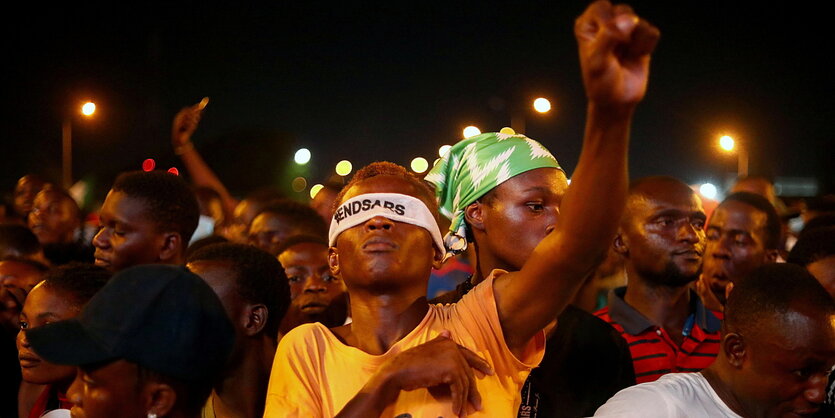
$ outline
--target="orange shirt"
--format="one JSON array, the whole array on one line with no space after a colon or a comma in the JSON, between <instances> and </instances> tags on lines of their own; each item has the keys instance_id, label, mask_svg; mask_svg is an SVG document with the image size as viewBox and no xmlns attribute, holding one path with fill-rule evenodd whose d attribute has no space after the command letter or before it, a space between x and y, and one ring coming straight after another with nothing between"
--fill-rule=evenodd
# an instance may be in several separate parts
<instances>
[{"instance_id":1,"label":"orange shirt","mask_svg":"<svg viewBox=\"0 0 835 418\"><path fill-rule=\"evenodd\" d=\"M445 305L432 305L419 325L382 355L372 355L342 343L325 327L318 323L302 325L288 333L280 342L273 365L268 391L264 417L333 417L357 394L382 363L401 352L432 340L445 330L449 330L457 343L468 348L486 360L495 372L494 376L477 377L477 386L482 398L483 410L469 415L475 417L515 417L520 401L520 390L531 369L539 364L544 353L545 339L544 333L540 333L529 342L521 359L517 359L508 348L503 336L493 293L493 277L505 272L495 271L489 278L477 286L458 303ZM443 394L423 389L400 393L395 403L389 406L381 416L387 417L454 417L448 392Z\"/></svg>"}]
</instances>

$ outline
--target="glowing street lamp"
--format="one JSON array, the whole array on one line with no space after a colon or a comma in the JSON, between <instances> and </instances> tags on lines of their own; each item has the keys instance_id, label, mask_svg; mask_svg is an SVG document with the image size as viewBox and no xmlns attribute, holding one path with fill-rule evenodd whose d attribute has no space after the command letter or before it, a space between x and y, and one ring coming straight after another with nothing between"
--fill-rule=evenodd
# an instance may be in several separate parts
<instances>
[{"instance_id":1,"label":"glowing street lamp","mask_svg":"<svg viewBox=\"0 0 835 418\"><path fill-rule=\"evenodd\" d=\"M533 106L536 111L540 113L546 113L551 110L551 104L549 100L541 97L534 100Z\"/></svg>"},{"instance_id":2,"label":"glowing street lamp","mask_svg":"<svg viewBox=\"0 0 835 418\"><path fill-rule=\"evenodd\" d=\"M748 152L741 142L736 140L732 136L725 135L719 138L719 144L720 148L727 152L731 152L736 151L738 158L738 177L744 177L748 175Z\"/></svg>"},{"instance_id":3,"label":"glowing street lamp","mask_svg":"<svg viewBox=\"0 0 835 418\"><path fill-rule=\"evenodd\" d=\"M464 128L463 132L463 136L465 139L473 136L481 134L481 131L478 127L474 126L468 126Z\"/></svg>"},{"instance_id":4,"label":"glowing street lamp","mask_svg":"<svg viewBox=\"0 0 835 418\"><path fill-rule=\"evenodd\" d=\"M72 114L66 116L62 125L62 175L63 185L65 189L69 189L72 185ZM95 113L96 109L95 103L88 101L83 104L80 109L80 113L86 117L90 117Z\"/></svg>"}]
</instances>

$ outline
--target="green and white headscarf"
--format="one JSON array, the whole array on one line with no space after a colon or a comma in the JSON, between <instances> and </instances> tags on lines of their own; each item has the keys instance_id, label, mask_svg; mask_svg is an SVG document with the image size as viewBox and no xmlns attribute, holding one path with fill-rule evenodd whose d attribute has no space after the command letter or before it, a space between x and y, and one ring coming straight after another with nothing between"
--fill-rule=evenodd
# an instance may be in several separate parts
<instances>
[{"instance_id":1,"label":"green and white headscarf","mask_svg":"<svg viewBox=\"0 0 835 418\"><path fill-rule=\"evenodd\" d=\"M434 185L441 213L452 221L449 231L443 239L449 256L465 251L467 247L464 211L466 207L500 184L514 176L533 169L549 167L562 170L554 156L540 143L521 134L505 133L483 133L460 141L451 148L424 178Z\"/></svg>"}]
</instances>

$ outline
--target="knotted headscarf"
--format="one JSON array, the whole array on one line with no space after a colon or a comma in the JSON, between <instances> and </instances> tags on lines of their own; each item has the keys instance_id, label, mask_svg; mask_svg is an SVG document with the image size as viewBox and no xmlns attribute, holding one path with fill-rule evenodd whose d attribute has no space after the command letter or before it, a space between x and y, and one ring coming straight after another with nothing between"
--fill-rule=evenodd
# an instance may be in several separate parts
<instances>
[{"instance_id":1,"label":"knotted headscarf","mask_svg":"<svg viewBox=\"0 0 835 418\"><path fill-rule=\"evenodd\" d=\"M538 142L523 135L512 133L484 133L463 140L454 145L424 178L435 186L441 214L451 219L451 226L444 238L448 256L463 252L467 248L465 216L464 212L466 207L500 184L514 176L533 169L549 167L563 170L552 154Z\"/></svg>"}]
</instances>

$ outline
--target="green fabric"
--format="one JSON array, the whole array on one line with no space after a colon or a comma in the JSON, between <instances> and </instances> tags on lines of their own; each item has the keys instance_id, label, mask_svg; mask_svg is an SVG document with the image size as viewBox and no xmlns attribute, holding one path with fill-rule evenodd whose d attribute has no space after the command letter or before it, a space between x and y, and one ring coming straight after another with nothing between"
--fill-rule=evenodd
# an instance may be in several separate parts
<instances>
[{"instance_id":1,"label":"green fabric","mask_svg":"<svg viewBox=\"0 0 835 418\"><path fill-rule=\"evenodd\" d=\"M444 239L445 245L450 253L460 253L466 249L466 224L464 218L464 209L495 187L512 177L530 170L547 167L562 169L551 153L538 142L519 134L493 133L484 133L463 140L454 145L441 159L426 176L425 180L434 185L442 214L451 220L450 229Z\"/></svg>"}]
</instances>

